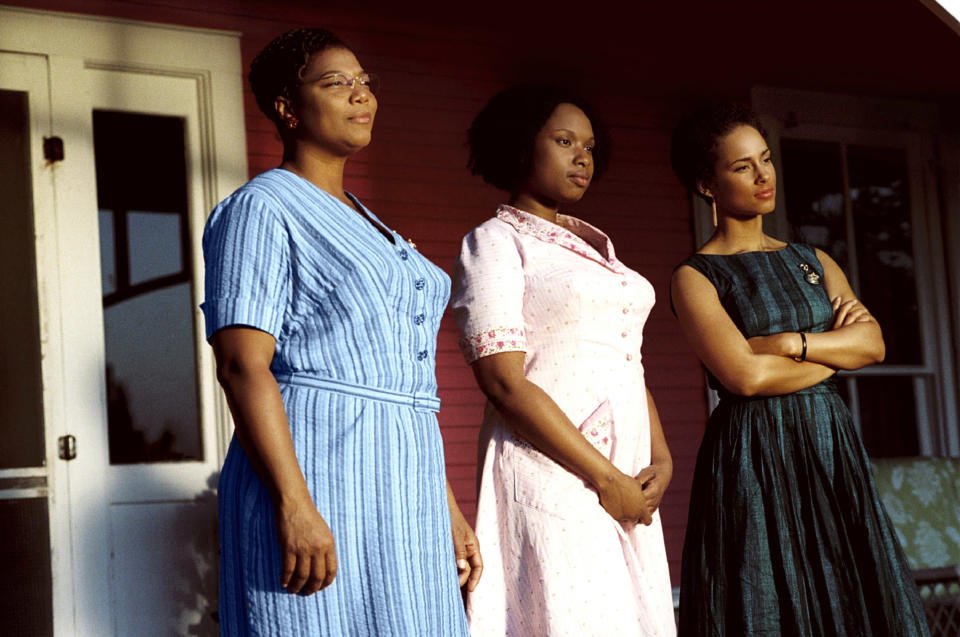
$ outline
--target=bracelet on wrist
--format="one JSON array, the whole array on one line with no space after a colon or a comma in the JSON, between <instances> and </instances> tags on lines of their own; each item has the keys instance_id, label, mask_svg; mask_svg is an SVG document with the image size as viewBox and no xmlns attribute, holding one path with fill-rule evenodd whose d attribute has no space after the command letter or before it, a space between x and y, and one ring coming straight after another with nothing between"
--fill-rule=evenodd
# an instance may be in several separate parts
<instances>
[{"instance_id":1,"label":"bracelet on wrist","mask_svg":"<svg viewBox=\"0 0 960 637\"><path fill-rule=\"evenodd\" d=\"M795 361L800 362L805 362L807 355L807 340L806 336L804 332L799 332L801 339L801 352L799 356L793 357Z\"/></svg>"}]
</instances>

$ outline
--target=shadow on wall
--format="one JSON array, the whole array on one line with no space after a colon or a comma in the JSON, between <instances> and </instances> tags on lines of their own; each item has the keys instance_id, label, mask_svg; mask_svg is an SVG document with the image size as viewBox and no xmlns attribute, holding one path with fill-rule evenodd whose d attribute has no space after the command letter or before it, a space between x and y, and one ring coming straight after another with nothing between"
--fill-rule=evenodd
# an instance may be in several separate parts
<instances>
[{"instance_id":1,"label":"shadow on wall","mask_svg":"<svg viewBox=\"0 0 960 637\"><path fill-rule=\"evenodd\" d=\"M198 636L217 635L219 631L216 615L218 600L218 564L216 474L211 474L207 482L207 487L196 499L186 502L165 502L111 506L111 523L115 529L123 529L125 533L115 533L113 580L117 603L116 627L119 635Z\"/></svg>"},{"instance_id":2,"label":"shadow on wall","mask_svg":"<svg viewBox=\"0 0 960 637\"><path fill-rule=\"evenodd\" d=\"M217 519L217 499L216 492L218 473L213 473L208 478L206 490L197 498L197 505L203 504L206 516L199 519L202 523L194 528L194 537L192 543L184 547L184 557L183 568L178 570L181 580L177 587L174 599L185 611L187 615L195 618L180 635L215 636L219 634L219 624L217 620L218 594L219 552Z\"/></svg>"}]
</instances>

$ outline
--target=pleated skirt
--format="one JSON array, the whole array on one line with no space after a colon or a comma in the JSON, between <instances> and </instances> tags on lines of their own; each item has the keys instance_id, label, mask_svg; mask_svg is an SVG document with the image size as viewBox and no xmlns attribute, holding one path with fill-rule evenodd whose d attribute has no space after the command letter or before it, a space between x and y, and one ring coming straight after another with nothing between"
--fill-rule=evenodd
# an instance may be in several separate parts
<instances>
[{"instance_id":1,"label":"pleated skirt","mask_svg":"<svg viewBox=\"0 0 960 637\"><path fill-rule=\"evenodd\" d=\"M679 634L685 636L795 635L800 636L906 636L929 635L917 591L891 524L876 491L869 462L849 412L830 380L804 391L777 397L752 399L724 398L711 417L697 458L683 555Z\"/></svg>"}]
</instances>

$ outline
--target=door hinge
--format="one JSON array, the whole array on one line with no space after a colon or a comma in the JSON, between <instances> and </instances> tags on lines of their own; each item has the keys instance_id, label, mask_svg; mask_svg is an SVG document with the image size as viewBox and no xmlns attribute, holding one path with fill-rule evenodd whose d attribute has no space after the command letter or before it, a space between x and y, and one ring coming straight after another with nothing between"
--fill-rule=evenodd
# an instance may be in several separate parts
<instances>
[{"instance_id":1,"label":"door hinge","mask_svg":"<svg viewBox=\"0 0 960 637\"><path fill-rule=\"evenodd\" d=\"M55 136L43 137L43 146L44 158L50 163L55 163L64 159L64 147L62 138Z\"/></svg>"},{"instance_id":2,"label":"door hinge","mask_svg":"<svg viewBox=\"0 0 960 637\"><path fill-rule=\"evenodd\" d=\"M58 438L59 455L60 459L69 461L76 458L76 438L72 435L65 435Z\"/></svg>"}]
</instances>

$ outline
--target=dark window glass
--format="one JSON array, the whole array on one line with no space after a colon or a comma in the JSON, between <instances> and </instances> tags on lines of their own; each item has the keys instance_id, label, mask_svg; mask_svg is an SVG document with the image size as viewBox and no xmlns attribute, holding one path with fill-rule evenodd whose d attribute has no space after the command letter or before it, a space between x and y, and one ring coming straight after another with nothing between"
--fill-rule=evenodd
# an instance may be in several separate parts
<instances>
[{"instance_id":1,"label":"dark window glass","mask_svg":"<svg viewBox=\"0 0 960 637\"><path fill-rule=\"evenodd\" d=\"M0 362L0 469L41 467L45 464L41 361L30 149L29 102L27 92L0 90L0 190L3 194L3 211L0 215ZM0 478L0 627L0 634L42 636L53 635L51 562L50 555L48 504L46 497L4 499L10 492L46 488L46 477L38 475Z\"/></svg>"},{"instance_id":2,"label":"dark window glass","mask_svg":"<svg viewBox=\"0 0 960 637\"><path fill-rule=\"evenodd\" d=\"M10 500L0 500L0 524L3 540L0 544L0 596L0 615L3 626L0 632L5 635L27 635L41 637L53 635L52 608L52 584L49 533L48 503L46 498L26 498Z\"/></svg>"},{"instance_id":3,"label":"dark window glass","mask_svg":"<svg viewBox=\"0 0 960 637\"><path fill-rule=\"evenodd\" d=\"M864 302L883 327L887 349L885 363L890 364L923 364L923 358L919 330L919 313L916 289L916 279L906 157L903 150L852 146L847 149L851 205L855 230L856 250L860 274L860 294Z\"/></svg>"},{"instance_id":4,"label":"dark window glass","mask_svg":"<svg viewBox=\"0 0 960 637\"><path fill-rule=\"evenodd\" d=\"M860 376L856 381L860 408L861 434L868 453L871 457L889 457L910 456L919 455L919 443L917 435L916 408L914 400L914 376Z\"/></svg>"},{"instance_id":5,"label":"dark window glass","mask_svg":"<svg viewBox=\"0 0 960 637\"><path fill-rule=\"evenodd\" d=\"M793 240L819 247L832 256L842 268L846 269L848 261L848 250L844 207L843 172L841 149L838 143L784 139L781 143L784 188L788 218Z\"/></svg>"},{"instance_id":6,"label":"dark window glass","mask_svg":"<svg viewBox=\"0 0 960 637\"><path fill-rule=\"evenodd\" d=\"M197 396L192 281L188 228L184 125L180 118L106 111L94 111L94 131L101 246L110 459L113 464L200 459L202 454Z\"/></svg>"},{"instance_id":7,"label":"dark window glass","mask_svg":"<svg viewBox=\"0 0 960 637\"><path fill-rule=\"evenodd\" d=\"M0 190L3 194L3 211L0 215L0 349L0 469L43 466L45 461L41 363L34 226L29 140L28 94L20 91L0 90Z\"/></svg>"}]
</instances>

